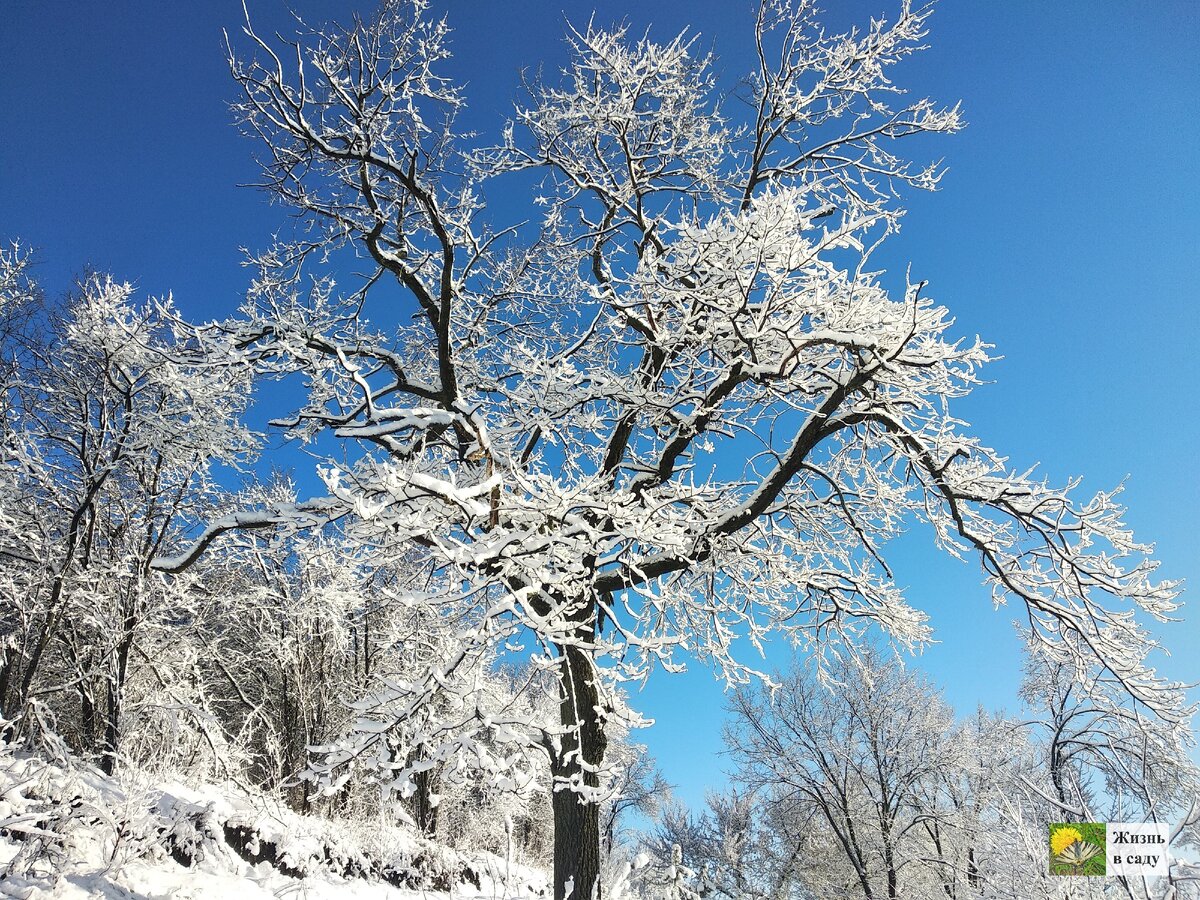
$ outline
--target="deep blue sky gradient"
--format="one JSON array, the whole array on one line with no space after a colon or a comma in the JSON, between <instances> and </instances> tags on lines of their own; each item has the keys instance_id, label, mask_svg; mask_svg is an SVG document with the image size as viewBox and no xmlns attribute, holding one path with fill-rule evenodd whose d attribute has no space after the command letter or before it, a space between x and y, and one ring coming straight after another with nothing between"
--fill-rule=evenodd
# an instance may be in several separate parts
<instances>
[{"instance_id":1,"label":"deep blue sky gradient","mask_svg":"<svg viewBox=\"0 0 1200 900\"><path fill-rule=\"evenodd\" d=\"M1197 278L1200 266L1200 9L1190 0L1133 3L1092 0L977 2L946 0L931 19L930 50L897 69L897 80L915 93L963 103L969 129L927 147L951 166L938 194L909 198L910 215L885 256L899 280L907 260L933 296L951 307L963 336L982 335L1005 357L988 372L993 381L957 409L1020 469L1038 461L1054 481L1082 474L1086 490L1108 488L1126 477L1130 519L1143 539L1157 541L1163 574L1200 584L1197 388L1200 378ZM234 96L223 54L222 26L238 31L242 7L234 0L166 4L157 0L7 0L0 22L0 239L19 237L40 250L39 276L50 291L61 292L84 265L105 269L153 294L171 292L193 318L223 317L235 308L248 281L238 247L262 247L284 219L259 193L236 185L254 180L253 145L235 132L225 104ZM936 557L929 535L916 530L893 547L898 577L915 603L931 612L940 642L918 658L962 714L977 705L1014 709L1020 659L1008 624L1018 609L993 610L976 566ZM453 71L469 82L467 126L494 133L510 107L520 66L561 65L563 18L586 23L592 6L578 2L451 0L446 7L455 32ZM658 723L642 735L685 800L697 803L706 787L721 784L722 690L705 671L672 678L661 674L636 703ZM649 25L663 39L688 26L722 58L717 69L729 84L750 67L750 3L712 0L656 4L606 2L596 16L602 22L627 17L636 33ZM1159 667L1172 677L1200 682L1200 615L1184 610L1185 622L1157 631L1175 655ZM314 23L368 6L340 0L303 0L293 6ZM860 21L895 7L889 0L834 2L836 22ZM279 0L255 0L251 10L261 31L290 28ZM781 650L766 665L787 660Z\"/></svg>"}]
</instances>

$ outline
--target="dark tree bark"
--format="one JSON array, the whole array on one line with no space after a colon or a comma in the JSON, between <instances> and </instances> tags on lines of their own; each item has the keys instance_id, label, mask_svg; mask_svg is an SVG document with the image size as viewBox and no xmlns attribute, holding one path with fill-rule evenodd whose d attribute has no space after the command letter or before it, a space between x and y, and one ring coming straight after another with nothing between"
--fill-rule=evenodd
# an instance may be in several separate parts
<instances>
[{"instance_id":1,"label":"dark tree bark","mask_svg":"<svg viewBox=\"0 0 1200 900\"><path fill-rule=\"evenodd\" d=\"M0 666L0 718L11 720L15 715L15 709L10 707L9 700L10 687L15 679L19 680L19 674L16 670L20 654L16 647L9 647ZM6 737L8 726L4 725L0 731L0 737Z\"/></svg>"},{"instance_id":2,"label":"dark tree bark","mask_svg":"<svg viewBox=\"0 0 1200 900\"><path fill-rule=\"evenodd\" d=\"M116 658L116 671L108 684L108 706L105 727L104 746L101 761L101 768L104 773L111 776L116 772L120 742L123 707L124 688L128 670L128 662L133 642L133 633L132 624L127 618L125 632L117 649Z\"/></svg>"},{"instance_id":3,"label":"dark tree bark","mask_svg":"<svg viewBox=\"0 0 1200 900\"><path fill-rule=\"evenodd\" d=\"M134 641L135 630L138 623L137 592L133 585L127 583L123 605L122 634L115 653L115 669L108 684L108 701L101 769L110 776L116 771L120 744L123 708L124 690L128 674L128 664Z\"/></svg>"},{"instance_id":4,"label":"dark tree bark","mask_svg":"<svg viewBox=\"0 0 1200 900\"><path fill-rule=\"evenodd\" d=\"M552 764L555 787L552 800L554 819L554 900L600 900L600 838L599 805L594 798L570 789L570 784L581 783L586 789L599 787L598 768L603 761L607 742L603 729L599 697L591 662L584 652L573 646L559 647L562 656L560 722L568 731Z\"/></svg>"},{"instance_id":5,"label":"dark tree bark","mask_svg":"<svg viewBox=\"0 0 1200 900\"><path fill-rule=\"evenodd\" d=\"M437 831L438 823L438 814L437 807L433 800L433 788L436 781L435 772L432 768L417 772L414 777L416 792L413 798L414 818L422 833L429 837L434 837Z\"/></svg>"},{"instance_id":6,"label":"dark tree bark","mask_svg":"<svg viewBox=\"0 0 1200 900\"><path fill-rule=\"evenodd\" d=\"M91 679L80 679L77 689L80 705L80 726L79 749L85 754L90 754L95 750L98 715Z\"/></svg>"}]
</instances>

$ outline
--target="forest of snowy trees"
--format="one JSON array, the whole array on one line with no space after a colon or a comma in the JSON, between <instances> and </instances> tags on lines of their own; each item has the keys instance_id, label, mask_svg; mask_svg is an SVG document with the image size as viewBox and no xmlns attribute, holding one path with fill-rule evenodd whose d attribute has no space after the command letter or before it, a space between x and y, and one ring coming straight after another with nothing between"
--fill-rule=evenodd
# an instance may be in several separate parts
<instances>
[{"instance_id":1,"label":"forest of snowy trees","mask_svg":"<svg viewBox=\"0 0 1200 900\"><path fill-rule=\"evenodd\" d=\"M253 278L236 315L203 323L103 272L85 271L67 296L49 296L36 281L35 255L15 240L0 249L0 875L33 897L82 860L88 831L108 873L142 857L195 866L215 841L291 876L382 879L399 890L481 889L475 853L523 867L521 888L493 874L498 896L607 899L1199 897L1200 790L1186 688L1155 673L1150 624L1176 615L1179 584L1158 579L1150 547L1133 538L1114 490L1091 495L1013 468L954 412L991 358L991 346L962 332L924 285L879 273L873 253L897 231L906 193L937 188L943 169L908 152L963 125L957 105L907 97L890 79L894 64L923 49L931 8L908 3L850 33L827 31L808 0L767 0L748 21L757 49L733 103L716 90L713 62L688 35L661 42L593 24L566 29L572 62L564 72L529 79L502 134L477 136L456 125L465 92L443 74L451 27L419 0L386 0L373 17L281 37L259 34L250 15L230 45L237 125L254 141L264 189L292 224L251 256ZM932 636L919 597L905 596L888 565L890 539L923 528L946 554L977 562L994 597L1018 616L1027 659L1020 714L955 710L905 660ZM734 785L699 810L683 807L640 742L636 687L690 665L710 667L730 688L725 742ZM289 821L406 829L418 843L404 863L350 862L328 842L302 860L271 850L260 826L152 798L156 784L274 804ZM1046 868L1050 822L1169 822L1174 860L1168 878L1061 879ZM313 451L323 491L307 494L270 456L278 434ZM791 669L767 674L751 649L773 636L796 648ZM496 182L528 198L519 208L487 203Z\"/></svg>"}]
</instances>

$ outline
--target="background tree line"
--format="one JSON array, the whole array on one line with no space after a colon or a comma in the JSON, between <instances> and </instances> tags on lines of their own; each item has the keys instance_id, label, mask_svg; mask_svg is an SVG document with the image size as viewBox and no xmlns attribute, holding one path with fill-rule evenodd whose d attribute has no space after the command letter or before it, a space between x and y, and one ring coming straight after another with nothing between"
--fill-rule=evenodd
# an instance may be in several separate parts
<instances>
[{"instance_id":1,"label":"background tree line","mask_svg":"<svg viewBox=\"0 0 1200 900\"><path fill-rule=\"evenodd\" d=\"M466 90L444 74L450 30L423 2L385 1L373 16L267 39L249 21L229 51L238 123L257 146L262 188L292 214L294 227L250 259L256 274L236 314L201 326L105 275L89 274L62 304L46 304L18 247L3 255L4 346L2 714L11 739L62 741L112 774L127 763L242 778L305 809L316 799L340 811L400 809L428 834L546 852L551 817L554 898L599 898L605 884L663 876L655 890L777 895L798 891L818 833L837 849L815 883L872 897L1007 889L985 826L1021 796L1065 816L1091 815L1102 801L1150 818L1182 808L1190 709L1182 688L1155 673L1147 622L1170 620L1179 590L1127 528L1115 490L1088 496L1012 466L953 412L993 357L983 339L964 337L921 281L892 285L872 254L899 229L905 192L938 188L944 167L909 159L910 139L955 133L964 125L958 105L907 97L891 78L895 64L923 50L931 7L902 2L890 17L834 33L807 0L759 3L749 24L755 51L732 94L686 33L662 42L605 27L568 28L569 63L555 79L529 78L508 122L491 139L457 125ZM914 523L926 526L943 552L977 561L994 598L1022 608L1034 677L1026 697L1038 721L1016 730L996 719L957 727L927 687L861 650L875 629L909 649L931 640L926 614L907 599L886 559L889 543ZM630 686L694 660L710 664L734 691L741 788L650 867L614 864L621 809L653 806L653 770L637 766L628 733L645 723L629 701ZM254 386L277 379L301 386L271 408L269 427L295 441L322 441L321 494L300 496L283 477L227 489L261 444L245 423ZM791 677L767 697L737 647L776 635L835 668ZM1049 784L961 750L1041 727ZM724 832L723 820L768 824L777 846ZM524 204L490 204L492 186L516 184ZM1037 834L1026 807L1006 813L1020 836Z\"/></svg>"}]
</instances>

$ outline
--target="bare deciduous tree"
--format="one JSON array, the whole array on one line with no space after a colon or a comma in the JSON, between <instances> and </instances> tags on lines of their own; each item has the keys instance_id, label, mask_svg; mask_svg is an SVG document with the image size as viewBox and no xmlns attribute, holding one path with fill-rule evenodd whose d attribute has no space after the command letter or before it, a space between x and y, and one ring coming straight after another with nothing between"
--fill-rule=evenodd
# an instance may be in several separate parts
<instances>
[{"instance_id":1,"label":"bare deciduous tree","mask_svg":"<svg viewBox=\"0 0 1200 900\"><path fill-rule=\"evenodd\" d=\"M914 282L893 294L870 260L873 247L895 229L901 190L935 188L942 170L905 160L900 144L911 136L957 131L959 109L907 98L891 79L894 64L922 48L929 8L902 2L895 17L843 35L824 31L807 0L762 3L754 23L758 55L736 103L717 90L710 60L684 35L663 44L591 25L567 35L572 60L558 83L532 83L499 141L483 143L455 127L464 93L445 76L448 28L420 2L388 0L373 18L270 43L246 25L251 58L231 63L242 93L237 112L260 146L265 188L308 227L259 256L260 275L242 316L210 328L202 338L212 364L251 365L264 376L304 373L309 400L275 422L299 438L328 432L359 449L323 467L327 496L227 514L159 568L179 572L229 529L293 531L337 521L363 545L425 555L432 576L411 595L454 629L455 650L392 688L325 762L325 770L374 759L402 791L428 760L398 767L380 748L417 715L423 752L443 761L464 756L506 783L527 781L541 753L553 772L556 897L592 898L600 889L600 806L612 779L606 733L639 723L620 687L698 657L733 684L754 676L732 648L775 631L818 649L876 623L905 645L927 639L926 616L906 603L884 558L884 544L910 521L926 522L947 553L977 556L998 601L1017 600L1039 641L1094 661L1151 714L1178 720L1177 698L1142 662L1137 610L1161 619L1174 610L1175 585L1154 581L1155 564L1124 526L1113 492L1085 498L1018 469L967 431L950 407L976 384L989 348L955 335L950 314ZM481 706L468 673L503 646L555 676L560 709L557 723ZM372 270L349 290L336 289L321 267L341 249L365 259ZM489 185L506 178L532 185L527 209L487 208Z\"/></svg>"},{"instance_id":2,"label":"bare deciduous tree","mask_svg":"<svg viewBox=\"0 0 1200 900\"><path fill-rule=\"evenodd\" d=\"M937 841L940 804L928 802L927 792L940 776L953 770L952 713L933 689L895 661L884 662L871 650L861 656L838 661L828 673L828 684L796 670L784 679L776 692L740 690L731 701L733 721L727 732L727 745L740 764L738 777L753 790L771 793L773 803L799 824L814 817L836 846L828 848L847 863L864 899L914 897L913 885ZM802 826L794 830L797 839L805 834Z\"/></svg>"}]
</instances>

